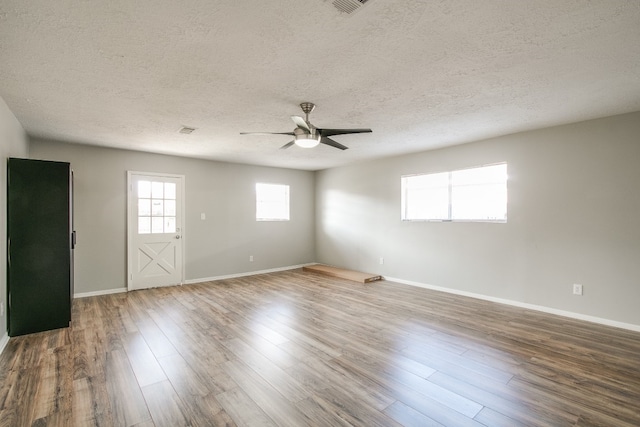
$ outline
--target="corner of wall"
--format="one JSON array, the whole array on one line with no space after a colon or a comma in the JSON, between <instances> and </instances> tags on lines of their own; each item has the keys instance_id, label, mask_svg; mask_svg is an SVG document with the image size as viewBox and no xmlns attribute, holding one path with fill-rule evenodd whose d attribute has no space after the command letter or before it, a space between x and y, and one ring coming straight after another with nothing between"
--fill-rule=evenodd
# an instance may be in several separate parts
<instances>
[{"instance_id":1,"label":"corner of wall","mask_svg":"<svg viewBox=\"0 0 640 427\"><path fill-rule=\"evenodd\" d=\"M29 153L29 139L24 129L2 98L0 98L0 207L0 241L6 242L6 172L6 159L10 157L27 157ZM7 300L6 264L3 260L0 264L0 300L4 305L4 307L8 307ZM0 353L8 341L8 335L6 335L8 314L5 309L5 315L0 318L0 333L6 333L0 340ZM6 244L0 244L0 259L6 260Z\"/></svg>"}]
</instances>

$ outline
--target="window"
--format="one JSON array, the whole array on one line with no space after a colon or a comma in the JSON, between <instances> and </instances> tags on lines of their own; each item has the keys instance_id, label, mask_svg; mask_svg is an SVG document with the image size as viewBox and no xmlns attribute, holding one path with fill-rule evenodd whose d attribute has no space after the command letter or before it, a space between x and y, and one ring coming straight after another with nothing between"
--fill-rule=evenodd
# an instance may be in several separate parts
<instances>
[{"instance_id":1,"label":"window","mask_svg":"<svg viewBox=\"0 0 640 427\"><path fill-rule=\"evenodd\" d=\"M138 234L151 234L172 233L176 232L176 183L152 181L138 181L137 195L138 199Z\"/></svg>"},{"instance_id":2,"label":"window","mask_svg":"<svg viewBox=\"0 0 640 427\"><path fill-rule=\"evenodd\" d=\"M289 212L289 185L256 183L256 220L261 221L287 221L290 219Z\"/></svg>"},{"instance_id":3,"label":"window","mask_svg":"<svg viewBox=\"0 0 640 427\"><path fill-rule=\"evenodd\" d=\"M401 176L402 198L402 220L481 221L506 222L507 216L507 163L434 174Z\"/></svg>"}]
</instances>

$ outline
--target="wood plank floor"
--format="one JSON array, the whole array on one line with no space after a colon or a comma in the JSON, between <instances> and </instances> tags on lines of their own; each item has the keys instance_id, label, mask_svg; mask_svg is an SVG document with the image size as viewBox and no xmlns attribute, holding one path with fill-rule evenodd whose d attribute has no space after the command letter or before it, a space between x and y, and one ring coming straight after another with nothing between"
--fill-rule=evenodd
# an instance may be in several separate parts
<instances>
[{"instance_id":1,"label":"wood plank floor","mask_svg":"<svg viewBox=\"0 0 640 427\"><path fill-rule=\"evenodd\" d=\"M0 426L350 426L640 426L640 334L473 299L383 281L364 284L294 270L222 281L74 300L72 328L12 338L0 358Z\"/></svg>"}]
</instances>

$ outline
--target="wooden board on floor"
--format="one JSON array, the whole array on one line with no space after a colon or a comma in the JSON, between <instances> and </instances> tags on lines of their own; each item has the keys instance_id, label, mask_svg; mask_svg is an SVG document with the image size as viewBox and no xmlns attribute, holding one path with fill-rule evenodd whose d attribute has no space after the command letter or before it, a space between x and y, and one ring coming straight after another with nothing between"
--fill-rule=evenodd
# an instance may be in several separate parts
<instances>
[{"instance_id":1,"label":"wooden board on floor","mask_svg":"<svg viewBox=\"0 0 640 427\"><path fill-rule=\"evenodd\" d=\"M303 267L303 271L312 272L355 281L362 283L367 283L383 279L380 275L375 275L367 273L344 269L329 266L320 264L308 266Z\"/></svg>"}]
</instances>

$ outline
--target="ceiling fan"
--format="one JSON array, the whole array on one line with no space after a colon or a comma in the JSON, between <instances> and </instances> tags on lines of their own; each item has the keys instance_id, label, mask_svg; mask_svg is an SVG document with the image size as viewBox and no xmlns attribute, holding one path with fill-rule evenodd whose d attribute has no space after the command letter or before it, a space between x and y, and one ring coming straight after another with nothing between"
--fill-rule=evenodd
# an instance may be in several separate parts
<instances>
[{"instance_id":1,"label":"ceiling fan","mask_svg":"<svg viewBox=\"0 0 640 427\"><path fill-rule=\"evenodd\" d=\"M304 148L311 148L316 146L321 143L327 145L343 150L349 149L347 147L330 138L331 136L344 134L367 133L373 132L371 129L344 129L318 128L312 125L309 121L309 114L315 109L315 104L308 102L304 102L299 105L305 114L305 118L298 116L290 116L297 127L291 132L241 132L242 135L289 135L294 137L294 139L280 148L285 149L290 147L294 144Z\"/></svg>"}]
</instances>

